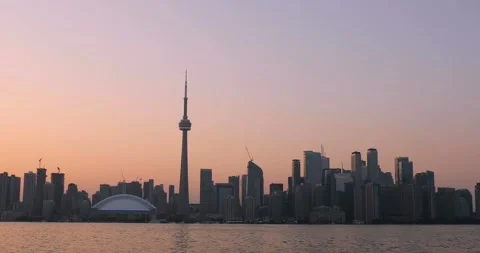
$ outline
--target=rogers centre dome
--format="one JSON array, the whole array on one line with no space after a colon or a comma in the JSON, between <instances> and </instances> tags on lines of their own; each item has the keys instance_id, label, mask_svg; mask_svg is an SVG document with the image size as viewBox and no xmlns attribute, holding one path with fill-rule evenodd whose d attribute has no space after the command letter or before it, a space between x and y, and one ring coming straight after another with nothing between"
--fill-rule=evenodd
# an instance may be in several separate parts
<instances>
[{"instance_id":1,"label":"rogers centre dome","mask_svg":"<svg viewBox=\"0 0 480 253\"><path fill-rule=\"evenodd\" d=\"M107 198L99 202L92 207L92 216L93 220L116 221L138 221L149 220L151 215L154 215L156 212L156 207L147 201L143 199L133 195L127 194L118 194Z\"/></svg>"}]
</instances>

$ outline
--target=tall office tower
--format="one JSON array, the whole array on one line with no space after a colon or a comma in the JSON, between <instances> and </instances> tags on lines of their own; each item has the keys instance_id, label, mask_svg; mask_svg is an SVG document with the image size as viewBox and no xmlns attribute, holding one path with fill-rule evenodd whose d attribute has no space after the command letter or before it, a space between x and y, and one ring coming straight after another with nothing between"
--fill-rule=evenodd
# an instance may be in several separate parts
<instances>
[{"instance_id":1,"label":"tall office tower","mask_svg":"<svg viewBox=\"0 0 480 253\"><path fill-rule=\"evenodd\" d=\"M304 151L304 162L303 166L304 170L304 175L305 181L309 183L313 186L317 185L322 183L323 179L322 162L322 158L321 153L310 151Z\"/></svg>"},{"instance_id":2,"label":"tall office tower","mask_svg":"<svg viewBox=\"0 0 480 253\"><path fill-rule=\"evenodd\" d=\"M100 187L99 191L100 195L100 201L105 199L111 196L112 196L111 187L110 185L106 184L101 184Z\"/></svg>"},{"instance_id":3,"label":"tall office tower","mask_svg":"<svg viewBox=\"0 0 480 253\"><path fill-rule=\"evenodd\" d=\"M24 215L31 216L33 213L34 202L35 196L36 174L30 171L30 172L24 174L23 198L24 211Z\"/></svg>"},{"instance_id":4,"label":"tall office tower","mask_svg":"<svg viewBox=\"0 0 480 253\"><path fill-rule=\"evenodd\" d=\"M44 191L44 186L46 181L47 173L46 175L47 171L45 168L38 168L37 171L36 185L34 206L34 214L38 216L41 216L43 211L43 207L42 209L43 204L44 196L43 197Z\"/></svg>"},{"instance_id":5,"label":"tall office tower","mask_svg":"<svg viewBox=\"0 0 480 253\"><path fill-rule=\"evenodd\" d=\"M50 200L54 201L54 195L55 189L53 184L48 182L47 181L44 185L43 190L43 194L44 200Z\"/></svg>"},{"instance_id":6,"label":"tall office tower","mask_svg":"<svg viewBox=\"0 0 480 253\"><path fill-rule=\"evenodd\" d=\"M187 115L187 104L188 100L187 95L187 72L185 72L185 83L184 106L183 117L179 124L179 128L182 132L182 143L181 166L180 177L179 192L179 196L180 202L178 205L178 214L183 215L188 215L190 210L189 203L189 197L188 174L188 133L191 129L191 123Z\"/></svg>"},{"instance_id":7,"label":"tall office tower","mask_svg":"<svg viewBox=\"0 0 480 253\"><path fill-rule=\"evenodd\" d=\"M366 224L370 224L374 221L379 219L380 217L380 185L373 182L369 182L363 186L364 188L364 208L365 206L364 212L365 216L364 219Z\"/></svg>"},{"instance_id":8,"label":"tall office tower","mask_svg":"<svg viewBox=\"0 0 480 253\"><path fill-rule=\"evenodd\" d=\"M235 216L239 214L240 204L240 192L239 194L240 188L240 177L238 176L230 176L228 179L229 184L231 184L232 185L234 189L234 193L233 196L235 199L235 203L236 203L234 208L235 212Z\"/></svg>"},{"instance_id":9,"label":"tall office tower","mask_svg":"<svg viewBox=\"0 0 480 253\"><path fill-rule=\"evenodd\" d=\"M232 196L233 198L234 192L234 187L232 184L226 183L218 183L215 185L216 187L217 196L216 194L217 199L216 200L218 208L218 213L223 215L224 213L224 209L225 205L224 203L227 199L227 197Z\"/></svg>"},{"instance_id":10,"label":"tall office tower","mask_svg":"<svg viewBox=\"0 0 480 253\"><path fill-rule=\"evenodd\" d=\"M295 190L295 218L300 222L305 222L308 220L310 211L311 210L312 192L312 187L310 184L306 183L307 184L302 184L296 187Z\"/></svg>"},{"instance_id":11,"label":"tall office tower","mask_svg":"<svg viewBox=\"0 0 480 253\"><path fill-rule=\"evenodd\" d=\"M168 198L169 202L168 200L169 204L173 204L175 200L174 197L175 193L175 189L174 185L169 185Z\"/></svg>"},{"instance_id":12,"label":"tall office tower","mask_svg":"<svg viewBox=\"0 0 480 253\"><path fill-rule=\"evenodd\" d=\"M335 192L335 182L334 175L342 173L342 171L340 168L332 169L334 168L330 169L325 169L323 179L324 177L324 181L322 184L324 187L325 185L324 190L323 203L328 206L334 206L333 201Z\"/></svg>"},{"instance_id":13,"label":"tall office tower","mask_svg":"<svg viewBox=\"0 0 480 253\"><path fill-rule=\"evenodd\" d=\"M256 215L256 206L257 206L255 198L250 196L246 196L245 200L244 198L244 203L245 207L244 208L244 221L249 223L255 221Z\"/></svg>"},{"instance_id":14,"label":"tall office tower","mask_svg":"<svg viewBox=\"0 0 480 253\"><path fill-rule=\"evenodd\" d=\"M4 211L7 210L9 203L9 189L10 177L9 177L7 172L3 172L5 173L0 174L0 211Z\"/></svg>"},{"instance_id":15,"label":"tall office tower","mask_svg":"<svg viewBox=\"0 0 480 253\"><path fill-rule=\"evenodd\" d=\"M330 159L327 157L322 155L321 157L322 163L322 170L325 170L330 168Z\"/></svg>"},{"instance_id":16,"label":"tall office tower","mask_svg":"<svg viewBox=\"0 0 480 253\"><path fill-rule=\"evenodd\" d=\"M126 184L127 194L133 195L138 197L141 198L142 198L142 185L137 181L133 181L131 182Z\"/></svg>"},{"instance_id":17,"label":"tall office tower","mask_svg":"<svg viewBox=\"0 0 480 253\"><path fill-rule=\"evenodd\" d=\"M271 183L269 187L269 194L271 195L276 192L279 192L283 194L283 184L279 183Z\"/></svg>"},{"instance_id":18,"label":"tall office tower","mask_svg":"<svg viewBox=\"0 0 480 253\"><path fill-rule=\"evenodd\" d=\"M475 198L476 214L477 218L480 218L480 182L476 184L475 189Z\"/></svg>"},{"instance_id":19,"label":"tall office tower","mask_svg":"<svg viewBox=\"0 0 480 253\"><path fill-rule=\"evenodd\" d=\"M430 171L425 172L417 173L414 179L416 199L415 208L416 206L416 211L422 219L427 220L433 220L436 216L435 195L434 172Z\"/></svg>"},{"instance_id":20,"label":"tall office tower","mask_svg":"<svg viewBox=\"0 0 480 253\"><path fill-rule=\"evenodd\" d=\"M363 221L363 217L362 188L363 183L362 176L362 172L361 168L362 164L361 153L356 151L352 152L351 159L351 168L354 178L354 219L357 221Z\"/></svg>"},{"instance_id":21,"label":"tall office tower","mask_svg":"<svg viewBox=\"0 0 480 253\"><path fill-rule=\"evenodd\" d=\"M147 200L150 202L153 202L153 195L150 193L154 192L154 190L155 186L154 181L153 179L149 179L148 182L148 186L149 190L148 191L150 192L149 197ZM163 185L164 184L159 185L161 186L163 192L164 192Z\"/></svg>"},{"instance_id":22,"label":"tall office tower","mask_svg":"<svg viewBox=\"0 0 480 253\"><path fill-rule=\"evenodd\" d=\"M154 187L154 188L151 195L152 204L156 206L157 211L157 215L158 215L162 217L167 214L167 194L164 190L162 185L158 185Z\"/></svg>"},{"instance_id":23,"label":"tall office tower","mask_svg":"<svg viewBox=\"0 0 480 253\"><path fill-rule=\"evenodd\" d=\"M224 221L233 221L237 219L236 202L234 196L228 196L222 201L223 209L223 213L220 214L224 217Z\"/></svg>"},{"instance_id":24,"label":"tall office tower","mask_svg":"<svg viewBox=\"0 0 480 253\"><path fill-rule=\"evenodd\" d=\"M143 184L143 199L149 201L150 201L151 195L153 194L153 190L151 191L150 192L149 181L144 181Z\"/></svg>"},{"instance_id":25,"label":"tall office tower","mask_svg":"<svg viewBox=\"0 0 480 253\"><path fill-rule=\"evenodd\" d=\"M274 190L270 192L269 209L269 216L270 220L272 220L276 222L282 221L283 219L284 214L283 210L284 200L284 196L283 192Z\"/></svg>"},{"instance_id":26,"label":"tall office tower","mask_svg":"<svg viewBox=\"0 0 480 253\"><path fill-rule=\"evenodd\" d=\"M248 175L242 175L241 178L241 187L242 195L241 193L242 200L241 198L242 208L244 204L244 201L247 195L248 181Z\"/></svg>"},{"instance_id":27,"label":"tall office tower","mask_svg":"<svg viewBox=\"0 0 480 253\"><path fill-rule=\"evenodd\" d=\"M12 208L14 204L19 203L20 201L20 195L21 181L20 177L16 177L15 175L11 175L10 177L9 190L9 208Z\"/></svg>"},{"instance_id":28,"label":"tall office tower","mask_svg":"<svg viewBox=\"0 0 480 253\"><path fill-rule=\"evenodd\" d=\"M378 157L378 153L377 149L373 148L371 148L367 150L367 179L373 182L378 183L379 179L379 175L380 171L379 172Z\"/></svg>"},{"instance_id":29,"label":"tall office tower","mask_svg":"<svg viewBox=\"0 0 480 253\"><path fill-rule=\"evenodd\" d=\"M64 173L57 172L59 173L51 173L51 183L53 184L54 188L54 196L55 210L59 213L60 213L62 206L62 200L64 193L65 189L64 186L65 180Z\"/></svg>"},{"instance_id":30,"label":"tall office tower","mask_svg":"<svg viewBox=\"0 0 480 253\"><path fill-rule=\"evenodd\" d=\"M410 162L408 157L396 157L395 160L395 179L396 184L412 184L413 182L413 163L411 160Z\"/></svg>"},{"instance_id":31,"label":"tall office tower","mask_svg":"<svg viewBox=\"0 0 480 253\"><path fill-rule=\"evenodd\" d=\"M212 170L210 169L200 169L200 209L202 216L211 212L212 202L213 181L212 178Z\"/></svg>"},{"instance_id":32,"label":"tall office tower","mask_svg":"<svg viewBox=\"0 0 480 253\"><path fill-rule=\"evenodd\" d=\"M300 185L300 177L301 164L299 159L293 159L292 162L292 186L294 190L295 186Z\"/></svg>"},{"instance_id":33,"label":"tall office tower","mask_svg":"<svg viewBox=\"0 0 480 253\"><path fill-rule=\"evenodd\" d=\"M248 183L247 192L247 196L250 196L254 198L256 206L258 207L263 205L264 187L264 185L263 170L256 164L252 161L249 161L247 167L248 172L248 176L247 185Z\"/></svg>"}]
</instances>

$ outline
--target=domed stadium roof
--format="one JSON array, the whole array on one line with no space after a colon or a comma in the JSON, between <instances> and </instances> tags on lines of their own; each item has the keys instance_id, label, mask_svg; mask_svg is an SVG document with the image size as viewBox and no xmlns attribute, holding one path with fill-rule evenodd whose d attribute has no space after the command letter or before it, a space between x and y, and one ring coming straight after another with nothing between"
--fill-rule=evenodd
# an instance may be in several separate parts
<instances>
[{"instance_id":1,"label":"domed stadium roof","mask_svg":"<svg viewBox=\"0 0 480 253\"><path fill-rule=\"evenodd\" d=\"M114 195L103 200L99 202L92 207L93 208L100 211L123 211L144 212L149 212L156 209L152 204L145 200L136 196L128 194L117 194L119 195Z\"/></svg>"}]
</instances>

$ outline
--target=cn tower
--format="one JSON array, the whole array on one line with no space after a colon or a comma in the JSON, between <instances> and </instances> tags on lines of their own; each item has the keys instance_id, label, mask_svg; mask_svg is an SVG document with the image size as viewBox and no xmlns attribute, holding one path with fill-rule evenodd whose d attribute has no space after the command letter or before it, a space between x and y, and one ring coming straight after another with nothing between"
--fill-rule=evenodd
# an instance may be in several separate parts
<instances>
[{"instance_id":1,"label":"cn tower","mask_svg":"<svg viewBox=\"0 0 480 253\"><path fill-rule=\"evenodd\" d=\"M188 174L188 133L191 129L191 123L187 115L187 105L188 101L187 92L187 71L185 71L185 83L184 106L183 117L179 123L179 128L182 132L182 143L181 166L180 176L179 195L179 200L177 213L181 215L188 215L190 210L189 203L189 197Z\"/></svg>"}]
</instances>

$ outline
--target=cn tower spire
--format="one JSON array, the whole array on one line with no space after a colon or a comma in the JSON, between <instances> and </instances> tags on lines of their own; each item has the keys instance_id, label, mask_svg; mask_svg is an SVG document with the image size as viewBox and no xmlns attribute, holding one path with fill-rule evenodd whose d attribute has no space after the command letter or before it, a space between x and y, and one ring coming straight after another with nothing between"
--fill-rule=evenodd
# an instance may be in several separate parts
<instances>
[{"instance_id":1,"label":"cn tower spire","mask_svg":"<svg viewBox=\"0 0 480 253\"><path fill-rule=\"evenodd\" d=\"M184 94L185 92L184 97L184 110L183 119L188 119L187 111L188 105L187 106L188 101L187 92L187 70L185 70L185 83Z\"/></svg>"}]
</instances>

